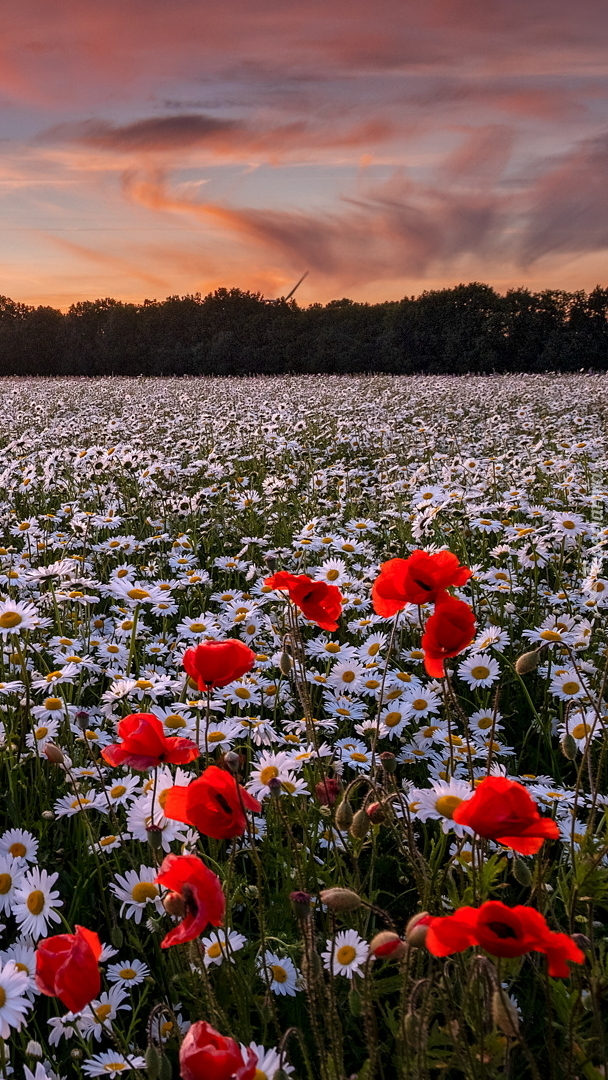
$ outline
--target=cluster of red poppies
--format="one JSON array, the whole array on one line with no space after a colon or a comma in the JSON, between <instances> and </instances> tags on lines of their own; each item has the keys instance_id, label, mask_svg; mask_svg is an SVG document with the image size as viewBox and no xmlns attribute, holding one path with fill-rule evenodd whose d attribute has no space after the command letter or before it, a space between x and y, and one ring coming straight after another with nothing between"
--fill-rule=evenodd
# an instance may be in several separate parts
<instances>
[{"instance_id":1,"label":"cluster of red poppies","mask_svg":"<svg viewBox=\"0 0 608 1080\"><path fill-rule=\"evenodd\" d=\"M447 593L448 587L464 585L471 576L470 569L460 565L457 557L448 551L431 554L416 549L408 559L394 558L381 565L379 575L372 588L372 602L377 614L385 618L395 615L409 603L417 605L435 603L434 614L427 620L422 640L426 673L435 678L445 677L444 660L457 655L471 644L475 633L475 619L471 606Z\"/></svg>"},{"instance_id":2,"label":"cluster of red poppies","mask_svg":"<svg viewBox=\"0 0 608 1080\"><path fill-rule=\"evenodd\" d=\"M431 554L416 550L408 559L393 559L383 565L371 592L376 613L391 618L407 604L435 603L435 612L427 621L423 639L426 670L432 677L444 677L444 660L461 652L474 638L475 620L470 606L447 593L447 588L464 585L472 573L450 552ZM568 961L581 963L585 958L571 936L551 931L541 913L527 906L511 908L497 901L488 901L477 908L463 907L447 917L424 915L416 921L430 953L443 957L475 945L498 957L517 957L534 950L546 954L550 976L569 976ZM536 853L546 839L555 839L560 833L553 819L542 817L524 786L505 777L488 776L453 812L453 819L481 837L497 841L525 855ZM187 786L175 785L165 793L164 816L186 823L213 839L229 839L245 833L248 811L260 811L260 805L226 769L211 764ZM166 890L163 902L166 912L180 920L160 943L162 948L195 940L209 926L222 926L226 903L220 880L197 856L168 854L154 880ZM75 933L58 935L39 941L36 956L36 982L42 993L58 997L73 1013L84 1009L100 992L99 958L102 947L97 934L78 925ZM120 720L117 730L120 741L105 748L101 753L110 766L126 765L142 772L165 763L184 764L200 756L199 748L191 739L165 736L161 722L153 714L137 713ZM249 1050L244 1057L237 1043L201 1021L190 1026L179 1053L182 1080L254 1080L257 1056ZM207 641L186 652L183 666L202 692L222 688L253 668L255 655L242 641ZM269 588L284 591L305 616L325 629L336 630L342 599L336 587L281 571L266 579Z\"/></svg>"}]
</instances>

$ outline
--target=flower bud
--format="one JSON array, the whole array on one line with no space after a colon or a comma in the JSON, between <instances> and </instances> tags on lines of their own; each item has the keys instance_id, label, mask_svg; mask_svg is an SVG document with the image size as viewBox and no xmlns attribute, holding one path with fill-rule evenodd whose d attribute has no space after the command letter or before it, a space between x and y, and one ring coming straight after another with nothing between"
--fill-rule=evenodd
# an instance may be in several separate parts
<instances>
[{"instance_id":1,"label":"flower bud","mask_svg":"<svg viewBox=\"0 0 608 1080\"><path fill-rule=\"evenodd\" d=\"M588 951L591 947L591 942L589 938L585 935L581 933L575 933L571 935L572 941L583 951Z\"/></svg>"},{"instance_id":2,"label":"flower bud","mask_svg":"<svg viewBox=\"0 0 608 1080\"><path fill-rule=\"evenodd\" d=\"M291 657L285 650L280 657L279 664L279 668L282 674L287 677L290 673L293 666L293 662Z\"/></svg>"},{"instance_id":3,"label":"flower bud","mask_svg":"<svg viewBox=\"0 0 608 1080\"><path fill-rule=\"evenodd\" d=\"M283 789L282 783L279 778L275 776L270 779L267 786L272 797L276 798L280 797L281 793Z\"/></svg>"},{"instance_id":4,"label":"flower bud","mask_svg":"<svg viewBox=\"0 0 608 1080\"><path fill-rule=\"evenodd\" d=\"M387 820L387 812L384 806L379 802L375 802L368 805L364 811L372 824L381 824Z\"/></svg>"},{"instance_id":5,"label":"flower bud","mask_svg":"<svg viewBox=\"0 0 608 1080\"><path fill-rule=\"evenodd\" d=\"M405 929L405 939L410 946L417 948L424 947L429 925L433 918L428 912L424 911L412 917L408 922Z\"/></svg>"},{"instance_id":6,"label":"flower bud","mask_svg":"<svg viewBox=\"0 0 608 1080\"><path fill-rule=\"evenodd\" d=\"M158 851L162 849L163 831L159 825L149 825L146 829L148 843L153 851Z\"/></svg>"},{"instance_id":7,"label":"flower bud","mask_svg":"<svg viewBox=\"0 0 608 1080\"><path fill-rule=\"evenodd\" d=\"M27 1045L25 1051L26 1055L37 1058L42 1058L44 1055L43 1049L39 1043L33 1040L30 1040Z\"/></svg>"},{"instance_id":8,"label":"flower bud","mask_svg":"<svg viewBox=\"0 0 608 1080\"><path fill-rule=\"evenodd\" d=\"M182 896L178 893L173 891L167 893L163 898L162 903L166 912L171 915L183 919L186 914L186 904Z\"/></svg>"},{"instance_id":9,"label":"flower bud","mask_svg":"<svg viewBox=\"0 0 608 1080\"><path fill-rule=\"evenodd\" d=\"M75 715L74 719L82 731L86 731L89 725L89 716L88 712L84 711L78 711Z\"/></svg>"},{"instance_id":10,"label":"flower bud","mask_svg":"<svg viewBox=\"0 0 608 1080\"><path fill-rule=\"evenodd\" d=\"M360 1017L362 1012L362 1000L359 991L354 987L352 987L348 996L348 1000L349 1010L352 1016L356 1018Z\"/></svg>"},{"instance_id":11,"label":"flower bud","mask_svg":"<svg viewBox=\"0 0 608 1080\"><path fill-rule=\"evenodd\" d=\"M520 1029L517 1011L511 1000L506 995L503 990L499 988L493 992L491 1006L493 1023L507 1036L513 1038L519 1037Z\"/></svg>"},{"instance_id":12,"label":"flower bud","mask_svg":"<svg viewBox=\"0 0 608 1080\"><path fill-rule=\"evenodd\" d=\"M222 760L227 770L234 774L238 773L240 765L240 758L239 754L232 751L228 751L223 756Z\"/></svg>"},{"instance_id":13,"label":"flower bud","mask_svg":"<svg viewBox=\"0 0 608 1080\"><path fill-rule=\"evenodd\" d=\"M353 821L354 814L351 803L346 798L341 801L337 807L335 815L335 823L337 828L341 831L349 829Z\"/></svg>"},{"instance_id":14,"label":"flower bud","mask_svg":"<svg viewBox=\"0 0 608 1080\"><path fill-rule=\"evenodd\" d=\"M295 891L289 894L289 898L295 914L298 919L303 920L310 917L312 910L312 899L311 895L303 891Z\"/></svg>"},{"instance_id":15,"label":"flower bud","mask_svg":"<svg viewBox=\"0 0 608 1080\"><path fill-rule=\"evenodd\" d=\"M44 749L44 753L49 762L60 765L64 763L64 755L60 748L51 743L47 743Z\"/></svg>"},{"instance_id":16,"label":"flower bud","mask_svg":"<svg viewBox=\"0 0 608 1080\"><path fill-rule=\"evenodd\" d=\"M346 888L336 887L321 891L320 896L322 903L326 905L330 910L338 912L344 912L357 910L361 905L361 899L354 891Z\"/></svg>"},{"instance_id":17,"label":"flower bud","mask_svg":"<svg viewBox=\"0 0 608 1080\"><path fill-rule=\"evenodd\" d=\"M389 931L380 931L372 940L370 944L370 951L373 956L384 959L391 960L398 960L405 956L407 951L407 945L395 932Z\"/></svg>"},{"instance_id":18,"label":"flower bud","mask_svg":"<svg viewBox=\"0 0 608 1080\"><path fill-rule=\"evenodd\" d=\"M560 748L562 753L567 759L572 761L576 758L577 750L577 745L575 740L569 732L565 732L560 741Z\"/></svg>"},{"instance_id":19,"label":"flower bud","mask_svg":"<svg viewBox=\"0 0 608 1080\"><path fill-rule=\"evenodd\" d=\"M148 1080L159 1080L160 1074L160 1052L151 1042L147 1048L145 1055L145 1060Z\"/></svg>"},{"instance_id":20,"label":"flower bud","mask_svg":"<svg viewBox=\"0 0 608 1080\"><path fill-rule=\"evenodd\" d=\"M515 663L515 669L518 674L527 674L537 669L539 662L539 655L537 650L533 650L522 654L518 657Z\"/></svg>"},{"instance_id":21,"label":"flower bud","mask_svg":"<svg viewBox=\"0 0 608 1080\"><path fill-rule=\"evenodd\" d=\"M526 863L521 858L516 858L513 860L512 871L513 875L519 884L525 887L529 887L532 882L532 875L530 870Z\"/></svg>"},{"instance_id":22,"label":"flower bud","mask_svg":"<svg viewBox=\"0 0 608 1080\"><path fill-rule=\"evenodd\" d=\"M124 938L123 932L120 927L116 926L111 928L109 936L110 936L110 942L114 948L121 949L123 944Z\"/></svg>"},{"instance_id":23,"label":"flower bud","mask_svg":"<svg viewBox=\"0 0 608 1080\"><path fill-rule=\"evenodd\" d=\"M378 756L383 769L388 774L392 774L396 772L397 766L397 759L395 755L389 751L385 751Z\"/></svg>"},{"instance_id":24,"label":"flower bud","mask_svg":"<svg viewBox=\"0 0 608 1080\"><path fill-rule=\"evenodd\" d=\"M350 829L351 836L357 839L364 839L370 829L371 823L369 817L364 809L360 809L354 814Z\"/></svg>"}]
</instances>

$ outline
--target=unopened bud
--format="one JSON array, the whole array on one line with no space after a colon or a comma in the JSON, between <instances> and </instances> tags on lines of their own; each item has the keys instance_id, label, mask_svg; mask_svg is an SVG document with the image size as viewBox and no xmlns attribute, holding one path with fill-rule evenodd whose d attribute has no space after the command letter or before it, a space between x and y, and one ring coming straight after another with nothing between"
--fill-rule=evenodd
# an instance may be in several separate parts
<instances>
[{"instance_id":1,"label":"unopened bud","mask_svg":"<svg viewBox=\"0 0 608 1080\"><path fill-rule=\"evenodd\" d=\"M407 953L407 945L395 932L389 931L380 931L372 940L370 944L370 951L373 956L384 959L391 960L399 960Z\"/></svg>"},{"instance_id":2,"label":"unopened bud","mask_svg":"<svg viewBox=\"0 0 608 1080\"><path fill-rule=\"evenodd\" d=\"M123 946L124 937L123 933L120 927L116 926L113 926L110 931L110 941L113 947L119 949Z\"/></svg>"},{"instance_id":3,"label":"unopened bud","mask_svg":"<svg viewBox=\"0 0 608 1080\"><path fill-rule=\"evenodd\" d=\"M365 812L368 818L372 824L381 824L387 820L387 812L385 807L379 802L375 802L367 805Z\"/></svg>"},{"instance_id":4,"label":"unopened bud","mask_svg":"<svg viewBox=\"0 0 608 1080\"><path fill-rule=\"evenodd\" d=\"M44 820L49 821L53 821L55 818L55 813L51 810L46 810L42 812L41 816Z\"/></svg>"},{"instance_id":5,"label":"unopened bud","mask_svg":"<svg viewBox=\"0 0 608 1080\"><path fill-rule=\"evenodd\" d=\"M145 1060L148 1080L159 1080L160 1074L160 1058L161 1056L157 1048L151 1043L150 1043L147 1048L145 1055Z\"/></svg>"},{"instance_id":6,"label":"unopened bud","mask_svg":"<svg viewBox=\"0 0 608 1080\"><path fill-rule=\"evenodd\" d=\"M40 1044L34 1040L30 1040L27 1045L25 1051L26 1055L33 1057L40 1058L44 1056L43 1050Z\"/></svg>"},{"instance_id":7,"label":"unopened bud","mask_svg":"<svg viewBox=\"0 0 608 1080\"><path fill-rule=\"evenodd\" d=\"M296 917L301 920L309 918L312 910L312 899L311 895L303 891L293 891L289 897Z\"/></svg>"},{"instance_id":8,"label":"unopened bud","mask_svg":"<svg viewBox=\"0 0 608 1080\"><path fill-rule=\"evenodd\" d=\"M397 768L397 759L395 755L388 751L380 753L379 759L383 769L386 773L391 774L395 773Z\"/></svg>"},{"instance_id":9,"label":"unopened bud","mask_svg":"<svg viewBox=\"0 0 608 1080\"><path fill-rule=\"evenodd\" d=\"M351 836L357 839L364 839L370 829L371 823L369 817L364 809L360 809L354 814L350 829Z\"/></svg>"},{"instance_id":10,"label":"unopened bud","mask_svg":"<svg viewBox=\"0 0 608 1080\"><path fill-rule=\"evenodd\" d=\"M161 827L157 825L149 825L146 830L148 842L153 851L158 851L162 849L163 831Z\"/></svg>"},{"instance_id":11,"label":"unopened bud","mask_svg":"<svg viewBox=\"0 0 608 1080\"><path fill-rule=\"evenodd\" d=\"M341 831L349 829L353 821L354 816L352 806L348 799L343 799L337 807L335 815L335 823L337 828Z\"/></svg>"},{"instance_id":12,"label":"unopened bud","mask_svg":"<svg viewBox=\"0 0 608 1080\"><path fill-rule=\"evenodd\" d=\"M575 740L569 732L565 732L560 741L560 748L563 755L569 760L574 760L577 753L577 745Z\"/></svg>"},{"instance_id":13,"label":"unopened bud","mask_svg":"<svg viewBox=\"0 0 608 1080\"><path fill-rule=\"evenodd\" d=\"M524 674L529 673L537 669L539 662L539 654L537 650L522 653L517 659L515 663L515 669L518 674Z\"/></svg>"},{"instance_id":14,"label":"unopened bud","mask_svg":"<svg viewBox=\"0 0 608 1080\"><path fill-rule=\"evenodd\" d=\"M530 870L526 863L521 858L516 858L513 860L512 871L513 875L519 884L525 887L529 887L532 882L532 875Z\"/></svg>"},{"instance_id":15,"label":"unopened bud","mask_svg":"<svg viewBox=\"0 0 608 1080\"><path fill-rule=\"evenodd\" d=\"M433 918L428 912L424 911L412 917L408 922L405 929L405 939L409 945L416 948L424 947L429 926Z\"/></svg>"},{"instance_id":16,"label":"unopened bud","mask_svg":"<svg viewBox=\"0 0 608 1080\"><path fill-rule=\"evenodd\" d=\"M345 888L335 887L321 891L320 896L322 903L326 905L330 910L338 912L344 912L357 910L361 905L361 898L352 890Z\"/></svg>"},{"instance_id":17,"label":"unopened bud","mask_svg":"<svg viewBox=\"0 0 608 1080\"><path fill-rule=\"evenodd\" d=\"M240 758L239 754L233 751L228 751L223 756L223 763L227 769L229 771L234 774L238 773L240 765Z\"/></svg>"},{"instance_id":18,"label":"unopened bud","mask_svg":"<svg viewBox=\"0 0 608 1080\"><path fill-rule=\"evenodd\" d=\"M362 1000L359 991L354 987L352 987L348 996L348 1000L349 1010L352 1016L356 1018L360 1017L362 1012Z\"/></svg>"},{"instance_id":19,"label":"unopened bud","mask_svg":"<svg viewBox=\"0 0 608 1080\"><path fill-rule=\"evenodd\" d=\"M75 721L81 729L82 731L86 731L89 725L89 716L88 712L84 711L78 711L75 715Z\"/></svg>"},{"instance_id":20,"label":"unopened bud","mask_svg":"<svg viewBox=\"0 0 608 1080\"><path fill-rule=\"evenodd\" d=\"M159 1080L173 1080L174 1074L171 1061L165 1053L161 1052L160 1057L160 1063Z\"/></svg>"},{"instance_id":21,"label":"unopened bud","mask_svg":"<svg viewBox=\"0 0 608 1080\"><path fill-rule=\"evenodd\" d=\"M181 919L185 917L186 913L186 904L183 898L179 893L173 891L166 894L162 901L163 906L166 912L171 915Z\"/></svg>"},{"instance_id":22,"label":"unopened bud","mask_svg":"<svg viewBox=\"0 0 608 1080\"><path fill-rule=\"evenodd\" d=\"M511 1001L506 995L502 989L496 989L493 993L491 1006L493 1023L507 1036L513 1038L518 1038L520 1033L518 1013L515 1007Z\"/></svg>"},{"instance_id":23,"label":"unopened bud","mask_svg":"<svg viewBox=\"0 0 608 1080\"><path fill-rule=\"evenodd\" d=\"M282 783L278 777L272 777L268 782L268 788L271 795L276 798L280 797L281 793L283 789Z\"/></svg>"},{"instance_id":24,"label":"unopened bud","mask_svg":"<svg viewBox=\"0 0 608 1080\"><path fill-rule=\"evenodd\" d=\"M64 763L64 755L60 748L51 743L47 743L44 749L44 753L49 762L60 765Z\"/></svg>"},{"instance_id":25,"label":"unopened bud","mask_svg":"<svg viewBox=\"0 0 608 1080\"><path fill-rule=\"evenodd\" d=\"M293 666L293 662L292 659L288 653L284 651L280 657L279 664L279 668L281 672L284 676L289 676Z\"/></svg>"},{"instance_id":26,"label":"unopened bud","mask_svg":"<svg viewBox=\"0 0 608 1080\"><path fill-rule=\"evenodd\" d=\"M588 951L591 947L591 943L590 938L585 935L581 933L575 933L571 935L572 941L583 951Z\"/></svg>"}]
</instances>

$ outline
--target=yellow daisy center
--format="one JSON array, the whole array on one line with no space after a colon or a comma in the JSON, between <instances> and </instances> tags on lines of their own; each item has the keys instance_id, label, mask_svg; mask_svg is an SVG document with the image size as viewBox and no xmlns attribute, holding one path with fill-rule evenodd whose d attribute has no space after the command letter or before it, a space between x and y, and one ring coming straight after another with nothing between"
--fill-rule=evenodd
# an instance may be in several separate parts
<instances>
[{"instance_id":1,"label":"yellow daisy center","mask_svg":"<svg viewBox=\"0 0 608 1080\"><path fill-rule=\"evenodd\" d=\"M273 980L281 984L285 983L288 979L288 975L284 968L277 964L273 964L275 965L270 965L270 971L271 971Z\"/></svg>"},{"instance_id":2,"label":"yellow daisy center","mask_svg":"<svg viewBox=\"0 0 608 1080\"><path fill-rule=\"evenodd\" d=\"M24 844L17 841L10 845L8 850L11 855L16 858L23 857L26 855L27 850Z\"/></svg>"},{"instance_id":3,"label":"yellow daisy center","mask_svg":"<svg viewBox=\"0 0 608 1080\"><path fill-rule=\"evenodd\" d=\"M221 955L222 951L221 945L217 942L215 942L207 948L207 955L212 959L214 959Z\"/></svg>"},{"instance_id":4,"label":"yellow daisy center","mask_svg":"<svg viewBox=\"0 0 608 1080\"><path fill-rule=\"evenodd\" d=\"M483 680L489 677L490 671L488 667L484 665L477 665L471 669L471 673L472 677L476 680Z\"/></svg>"},{"instance_id":5,"label":"yellow daisy center","mask_svg":"<svg viewBox=\"0 0 608 1080\"><path fill-rule=\"evenodd\" d=\"M153 900L157 898L158 894L158 889L152 882L137 882L131 890L131 895L134 902L139 903L144 903L149 900Z\"/></svg>"},{"instance_id":6,"label":"yellow daisy center","mask_svg":"<svg viewBox=\"0 0 608 1080\"><path fill-rule=\"evenodd\" d=\"M454 811L463 800L455 795L446 795L440 797L435 804L435 808L444 818L452 819Z\"/></svg>"},{"instance_id":7,"label":"yellow daisy center","mask_svg":"<svg viewBox=\"0 0 608 1080\"><path fill-rule=\"evenodd\" d=\"M0 876L0 895L6 895L9 891L11 887L12 883L12 876L7 873L2 873Z\"/></svg>"},{"instance_id":8,"label":"yellow daisy center","mask_svg":"<svg viewBox=\"0 0 608 1080\"><path fill-rule=\"evenodd\" d=\"M562 687L562 692L567 695L573 695L577 693L580 689L579 683L573 680L571 680L564 683Z\"/></svg>"},{"instance_id":9,"label":"yellow daisy center","mask_svg":"<svg viewBox=\"0 0 608 1080\"><path fill-rule=\"evenodd\" d=\"M356 957L356 949L351 945L343 945L336 951L336 959L339 964L346 966L350 965Z\"/></svg>"},{"instance_id":10,"label":"yellow daisy center","mask_svg":"<svg viewBox=\"0 0 608 1080\"><path fill-rule=\"evenodd\" d=\"M267 785L272 779L278 777L279 771L277 767L273 765L269 765L262 769L260 773L260 781L263 785Z\"/></svg>"},{"instance_id":11,"label":"yellow daisy center","mask_svg":"<svg viewBox=\"0 0 608 1080\"><path fill-rule=\"evenodd\" d=\"M12 612L8 611L0 615L0 628L7 629L13 628L21 624L23 617L17 612Z\"/></svg>"},{"instance_id":12,"label":"yellow daisy center","mask_svg":"<svg viewBox=\"0 0 608 1080\"><path fill-rule=\"evenodd\" d=\"M44 893L40 890L34 890L27 896L26 905L30 913L35 916L40 915L44 908L45 904L45 898Z\"/></svg>"}]
</instances>

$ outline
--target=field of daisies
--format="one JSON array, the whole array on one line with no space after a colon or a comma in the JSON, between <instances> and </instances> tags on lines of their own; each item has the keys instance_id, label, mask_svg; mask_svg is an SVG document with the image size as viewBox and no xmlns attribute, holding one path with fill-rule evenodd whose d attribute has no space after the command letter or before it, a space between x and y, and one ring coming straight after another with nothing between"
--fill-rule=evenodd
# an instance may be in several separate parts
<instances>
[{"instance_id":1,"label":"field of daisies","mask_svg":"<svg viewBox=\"0 0 608 1080\"><path fill-rule=\"evenodd\" d=\"M297 377L254 379L3 379L0 383L0 791L0 1077L42 1080L128 1075L136 1080L450 1080L482 1078L603 1080L608 1074L608 754L606 686L608 674L608 413L605 377Z\"/></svg>"}]
</instances>

